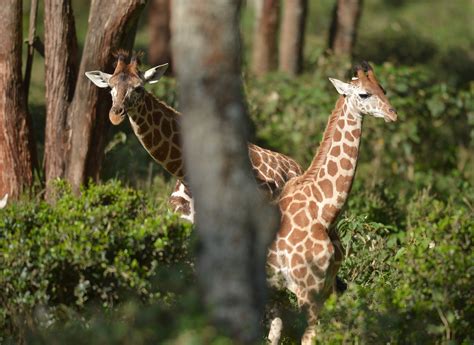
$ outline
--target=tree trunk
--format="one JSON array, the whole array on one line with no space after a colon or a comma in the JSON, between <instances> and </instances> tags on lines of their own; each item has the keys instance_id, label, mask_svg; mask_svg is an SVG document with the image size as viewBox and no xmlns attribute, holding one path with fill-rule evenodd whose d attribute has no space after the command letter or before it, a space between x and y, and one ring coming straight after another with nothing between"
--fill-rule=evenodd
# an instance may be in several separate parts
<instances>
[{"instance_id":1,"label":"tree trunk","mask_svg":"<svg viewBox=\"0 0 474 345\"><path fill-rule=\"evenodd\" d=\"M130 49L132 48L139 16L145 4L145 0L92 0L89 19L89 25L83 51L74 98L70 106L69 117L71 121L71 136L68 165L66 171L66 175L76 193L81 185L89 178L98 179L103 158L103 154L106 136L109 126L107 114L111 106L111 98L106 89L99 89L84 76L85 72L91 70L113 71L113 61L112 52L119 48Z\"/></svg>"},{"instance_id":2,"label":"tree trunk","mask_svg":"<svg viewBox=\"0 0 474 345\"><path fill-rule=\"evenodd\" d=\"M65 178L67 159L67 148L71 133L68 124L68 111L73 98L77 78L78 66L78 49L73 12L70 0L45 0L45 15L44 19L45 33L45 76L46 98L46 119L44 163L46 186L46 199L51 198L50 182L57 178Z\"/></svg>"},{"instance_id":3,"label":"tree trunk","mask_svg":"<svg viewBox=\"0 0 474 345\"><path fill-rule=\"evenodd\" d=\"M14 197L18 196L28 187L32 185L33 177L34 144L23 92L21 71L22 53L22 0L5 0L0 7L0 54L0 199L7 193Z\"/></svg>"},{"instance_id":4,"label":"tree trunk","mask_svg":"<svg viewBox=\"0 0 474 345\"><path fill-rule=\"evenodd\" d=\"M197 210L196 218L197 232L202 244L197 260L197 276L204 298L216 325L240 343L253 344L261 340L261 320L264 302L266 249L276 229L275 211L265 204L257 190L257 186L252 174L247 150L248 120L241 77L241 47L239 31L240 0L206 0L200 1L174 0L172 6L172 31L173 53L183 115L183 138L185 163Z\"/></svg>"},{"instance_id":5,"label":"tree trunk","mask_svg":"<svg viewBox=\"0 0 474 345\"><path fill-rule=\"evenodd\" d=\"M252 60L252 70L255 75L260 76L276 69L277 65L277 37L279 13L279 0L265 0L261 3L262 7L259 12L254 33L254 42Z\"/></svg>"},{"instance_id":6,"label":"tree trunk","mask_svg":"<svg viewBox=\"0 0 474 345\"><path fill-rule=\"evenodd\" d=\"M306 23L307 9L308 4L307 0L283 0L284 4L282 24L280 36L279 59L279 70L292 75L301 74L303 61L304 36Z\"/></svg>"},{"instance_id":7,"label":"tree trunk","mask_svg":"<svg viewBox=\"0 0 474 345\"><path fill-rule=\"evenodd\" d=\"M172 62L170 42L171 35L170 30L170 0L151 0L149 10L148 22L149 36L150 38L148 54L148 61L150 65L154 66L166 63L170 63L167 70L167 74L172 73Z\"/></svg>"},{"instance_id":8,"label":"tree trunk","mask_svg":"<svg viewBox=\"0 0 474 345\"><path fill-rule=\"evenodd\" d=\"M357 29L362 7L362 0L337 0L337 3L334 9L330 32L329 43L329 47L335 55L351 57L352 53L352 50L355 43Z\"/></svg>"}]
</instances>

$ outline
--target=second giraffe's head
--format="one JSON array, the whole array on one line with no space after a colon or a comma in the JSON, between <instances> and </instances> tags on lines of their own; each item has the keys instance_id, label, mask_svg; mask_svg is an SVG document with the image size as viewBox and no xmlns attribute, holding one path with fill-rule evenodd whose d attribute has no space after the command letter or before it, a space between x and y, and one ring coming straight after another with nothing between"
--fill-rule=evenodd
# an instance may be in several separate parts
<instances>
[{"instance_id":1,"label":"second giraffe's head","mask_svg":"<svg viewBox=\"0 0 474 345\"><path fill-rule=\"evenodd\" d=\"M378 82L372 68L367 62L363 62L362 64L355 67L355 76L349 84L336 79L329 78L339 93L345 97L350 104L354 107L356 111L360 113L382 118L387 122L392 122L397 120L397 113L390 103L385 94L385 91Z\"/></svg>"},{"instance_id":2,"label":"second giraffe's head","mask_svg":"<svg viewBox=\"0 0 474 345\"><path fill-rule=\"evenodd\" d=\"M144 85L147 83L156 83L164 74L169 64L159 65L148 70L143 73L138 69L139 59L137 55L132 56L129 63L127 63L128 57L128 53L124 51L119 50L115 55L117 59L117 63L113 74L109 74L101 71L90 71L85 73L88 78L97 86L101 88L111 87L112 105L109 115L110 121L115 125L120 124L124 119L129 108L134 106L144 93Z\"/></svg>"}]
</instances>

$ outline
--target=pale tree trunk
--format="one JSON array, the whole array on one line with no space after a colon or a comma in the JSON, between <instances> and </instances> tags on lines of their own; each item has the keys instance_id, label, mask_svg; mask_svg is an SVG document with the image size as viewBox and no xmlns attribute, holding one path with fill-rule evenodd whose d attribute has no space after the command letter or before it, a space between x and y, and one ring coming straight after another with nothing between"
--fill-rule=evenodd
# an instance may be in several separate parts
<instances>
[{"instance_id":1,"label":"pale tree trunk","mask_svg":"<svg viewBox=\"0 0 474 345\"><path fill-rule=\"evenodd\" d=\"M255 75L260 76L276 69L278 53L277 48L277 38L279 14L279 0L263 0L261 3L262 8L256 13L257 17L255 24L252 57L252 70Z\"/></svg>"},{"instance_id":2,"label":"pale tree trunk","mask_svg":"<svg viewBox=\"0 0 474 345\"><path fill-rule=\"evenodd\" d=\"M303 64L303 60L304 38L308 4L307 0L283 0L283 16L280 35L279 58L279 70L286 73L293 75L301 73Z\"/></svg>"},{"instance_id":3,"label":"pale tree trunk","mask_svg":"<svg viewBox=\"0 0 474 345\"><path fill-rule=\"evenodd\" d=\"M15 198L33 184L33 173L34 143L24 97L22 85L21 66L22 56L21 52L22 46L22 0L4 0L0 7L0 129L0 199L7 193Z\"/></svg>"},{"instance_id":4,"label":"pale tree trunk","mask_svg":"<svg viewBox=\"0 0 474 345\"><path fill-rule=\"evenodd\" d=\"M46 186L46 198L51 199L51 181L57 178L65 178L67 159L67 148L71 133L68 127L68 111L73 98L77 78L78 66L78 49L73 12L70 0L45 0L44 8L45 12L44 22L45 38L45 75L46 97L46 119L44 163Z\"/></svg>"},{"instance_id":5,"label":"pale tree trunk","mask_svg":"<svg viewBox=\"0 0 474 345\"><path fill-rule=\"evenodd\" d=\"M333 51L334 55L350 57L351 56L356 37L357 29L362 7L362 0L337 0L337 3L334 9L329 40L329 48Z\"/></svg>"},{"instance_id":6,"label":"pale tree trunk","mask_svg":"<svg viewBox=\"0 0 474 345\"><path fill-rule=\"evenodd\" d=\"M66 175L76 193L81 185L89 178L98 179L103 157L104 146L109 124L107 115L111 105L111 98L107 89L99 89L84 76L85 72L91 70L100 70L113 73L113 59L112 52L118 48L131 49L133 45L138 19L146 1L142 0L92 0L89 19L89 25L82 56L74 97L69 110L71 135L68 165L66 171Z\"/></svg>"},{"instance_id":7,"label":"pale tree trunk","mask_svg":"<svg viewBox=\"0 0 474 345\"><path fill-rule=\"evenodd\" d=\"M240 0L205 0L201 1L173 0L172 9L172 45L183 116L183 132L184 156L188 179L195 199L197 232L202 246L197 255L197 276L203 296L216 326L240 343L253 344L261 340L261 319L264 305L266 249L271 240L277 225L274 211L261 198L252 174L247 151L248 120L241 78L241 44L239 30Z\"/></svg>"},{"instance_id":8,"label":"pale tree trunk","mask_svg":"<svg viewBox=\"0 0 474 345\"><path fill-rule=\"evenodd\" d=\"M172 62L170 40L170 0L151 0L150 2L148 19L149 21L148 26L150 41L148 51L148 61L150 65L154 66L166 63L170 63L166 73L172 73Z\"/></svg>"}]
</instances>

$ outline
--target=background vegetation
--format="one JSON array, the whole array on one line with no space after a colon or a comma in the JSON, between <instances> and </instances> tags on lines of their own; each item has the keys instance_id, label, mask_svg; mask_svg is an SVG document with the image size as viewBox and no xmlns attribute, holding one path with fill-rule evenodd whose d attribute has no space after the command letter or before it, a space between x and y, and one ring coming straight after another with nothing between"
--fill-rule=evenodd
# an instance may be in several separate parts
<instances>
[{"instance_id":1,"label":"background vegetation","mask_svg":"<svg viewBox=\"0 0 474 345\"><path fill-rule=\"evenodd\" d=\"M472 244L474 237L474 34L472 26L473 5L469 0L447 1L365 0L355 52L355 60L363 58L374 62L377 74L399 114L399 122L390 125L369 117L365 120L360 161L349 203L336 225L345 246L346 256L340 275L348 284L347 292L326 302L318 335L320 343L418 343L439 343L468 344L473 342L474 298L472 294L474 259ZM169 213L164 203L173 184L141 147L125 122L111 133L104 166L103 181L113 180L86 190L80 198L73 197L66 185L58 184L59 201L52 206L37 200L15 203L0 212L0 249L2 264L0 278L0 343L28 339L31 343L138 344L162 343L177 344L230 344L209 327L197 297L192 275L192 249L194 245L191 228ZM245 74L247 100L254 126L255 143L291 155L305 167L310 163L337 95L326 78L339 75L347 66L324 54L333 1L311 1L305 49L305 73L295 79L276 73L257 80L249 73ZM44 90L41 59L36 59L29 105L39 134L44 124ZM175 80L167 78L150 89L160 98L177 108ZM83 43L88 3L75 1L75 9L79 40ZM242 20L246 58L251 44L252 10L246 7ZM303 328L303 319L293 318L285 329L287 343L293 343ZM147 36L144 21L135 41L138 49L147 47ZM291 296L279 297L291 311Z\"/></svg>"}]
</instances>

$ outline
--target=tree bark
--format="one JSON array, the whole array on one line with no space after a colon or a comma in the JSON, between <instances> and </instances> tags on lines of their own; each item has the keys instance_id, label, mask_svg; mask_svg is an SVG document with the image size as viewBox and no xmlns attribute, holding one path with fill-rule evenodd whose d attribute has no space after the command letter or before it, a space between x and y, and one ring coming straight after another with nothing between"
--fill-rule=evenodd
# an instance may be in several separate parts
<instances>
[{"instance_id":1,"label":"tree bark","mask_svg":"<svg viewBox=\"0 0 474 345\"><path fill-rule=\"evenodd\" d=\"M256 25L254 33L254 42L252 60L252 70L255 75L260 76L276 69L277 65L277 39L279 15L279 0L263 0L261 9L256 21Z\"/></svg>"},{"instance_id":2,"label":"tree bark","mask_svg":"<svg viewBox=\"0 0 474 345\"><path fill-rule=\"evenodd\" d=\"M196 217L197 231L202 245L197 257L197 276L204 299L218 328L240 343L253 344L261 340L261 320L264 302L266 249L276 229L275 211L265 204L257 190L257 184L252 176L251 167L247 151L248 119L244 98L241 76L241 47L239 31L240 0L206 0L202 1L174 0L172 6L172 43L181 104L183 114L183 133L184 155L188 179L195 199L197 211Z\"/></svg>"},{"instance_id":3,"label":"tree bark","mask_svg":"<svg viewBox=\"0 0 474 345\"><path fill-rule=\"evenodd\" d=\"M25 104L28 104L29 88L33 63L34 51L34 43L36 36L36 25L38 9L38 0L31 0L30 5L29 31L28 36L28 43L27 56L24 76L23 83L23 88L25 96Z\"/></svg>"},{"instance_id":4,"label":"tree bark","mask_svg":"<svg viewBox=\"0 0 474 345\"><path fill-rule=\"evenodd\" d=\"M46 196L48 200L51 196L50 182L57 178L65 178L67 159L67 148L71 133L68 124L68 111L74 95L79 63L78 56L78 49L73 11L70 0L45 0L45 15L44 19L45 35L45 76L46 98L46 119L44 163L46 186Z\"/></svg>"},{"instance_id":5,"label":"tree bark","mask_svg":"<svg viewBox=\"0 0 474 345\"><path fill-rule=\"evenodd\" d=\"M22 193L26 188L32 185L33 179L33 172L34 144L32 140L32 134L24 97L21 72L22 51L22 0L6 0L0 7L0 30L0 198L7 193L11 196L16 197Z\"/></svg>"},{"instance_id":6,"label":"tree bark","mask_svg":"<svg viewBox=\"0 0 474 345\"><path fill-rule=\"evenodd\" d=\"M170 26L170 0L151 0L149 10L148 22L149 36L150 38L148 56L148 61L150 65L154 66L166 63L170 63L166 72L171 75L172 71L172 61L170 41L171 37Z\"/></svg>"},{"instance_id":7,"label":"tree bark","mask_svg":"<svg viewBox=\"0 0 474 345\"><path fill-rule=\"evenodd\" d=\"M279 59L279 70L292 75L301 74L303 62L304 36L306 23L307 9L308 4L307 0L283 0L284 2L282 25L280 36Z\"/></svg>"},{"instance_id":8,"label":"tree bark","mask_svg":"<svg viewBox=\"0 0 474 345\"><path fill-rule=\"evenodd\" d=\"M100 70L112 73L113 69L113 61L112 52L119 48L130 49L132 48L139 16L145 4L146 0L92 0L89 19L89 25L78 75L78 79L73 100L70 106L69 117L71 121L71 138L69 152L69 161L66 170L66 175L76 193L81 185L89 178L98 179L103 157L104 146L109 124L107 115L111 105L111 99L107 89L99 89L84 76L85 72L91 70Z\"/></svg>"},{"instance_id":9,"label":"tree bark","mask_svg":"<svg viewBox=\"0 0 474 345\"><path fill-rule=\"evenodd\" d=\"M329 47L335 55L342 56L346 56L350 57L352 54L353 47L355 43L358 24L360 17L362 6L362 0L337 0L337 3L334 9L330 32L329 43Z\"/></svg>"}]
</instances>

